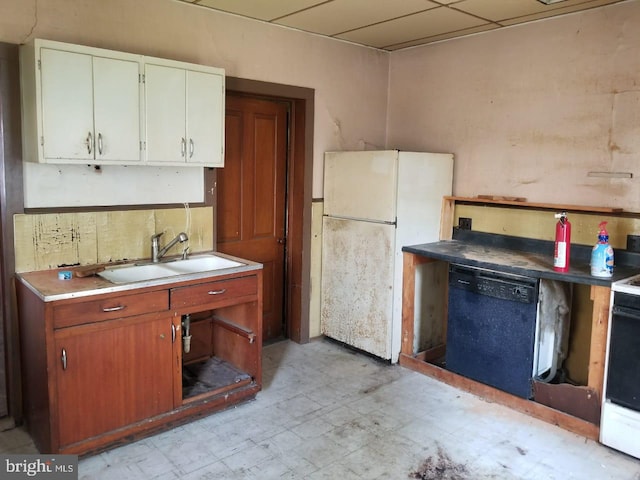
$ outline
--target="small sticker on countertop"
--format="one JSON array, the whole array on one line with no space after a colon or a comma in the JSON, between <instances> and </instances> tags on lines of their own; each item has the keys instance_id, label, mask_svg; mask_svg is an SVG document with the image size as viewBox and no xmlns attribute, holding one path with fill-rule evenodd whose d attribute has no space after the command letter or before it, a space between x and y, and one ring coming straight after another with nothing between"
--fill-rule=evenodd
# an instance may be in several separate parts
<instances>
[{"instance_id":1,"label":"small sticker on countertop","mask_svg":"<svg viewBox=\"0 0 640 480\"><path fill-rule=\"evenodd\" d=\"M72 277L72 272L70 271L62 271L58 272L58 278L61 280L70 280Z\"/></svg>"}]
</instances>

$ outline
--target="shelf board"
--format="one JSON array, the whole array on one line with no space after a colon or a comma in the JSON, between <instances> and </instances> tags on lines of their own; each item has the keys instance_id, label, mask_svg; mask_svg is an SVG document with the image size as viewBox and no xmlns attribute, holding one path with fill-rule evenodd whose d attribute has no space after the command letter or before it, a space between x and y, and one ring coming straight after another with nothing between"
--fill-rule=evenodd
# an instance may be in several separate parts
<instances>
[{"instance_id":1,"label":"shelf board","mask_svg":"<svg viewBox=\"0 0 640 480\"><path fill-rule=\"evenodd\" d=\"M500 197L490 198L488 196L468 197L446 196L445 201L457 203L469 203L493 205L516 206L526 208L535 208L559 211L584 212L593 213L619 213L623 212L623 208L574 205L543 203L521 201L501 199Z\"/></svg>"}]
</instances>

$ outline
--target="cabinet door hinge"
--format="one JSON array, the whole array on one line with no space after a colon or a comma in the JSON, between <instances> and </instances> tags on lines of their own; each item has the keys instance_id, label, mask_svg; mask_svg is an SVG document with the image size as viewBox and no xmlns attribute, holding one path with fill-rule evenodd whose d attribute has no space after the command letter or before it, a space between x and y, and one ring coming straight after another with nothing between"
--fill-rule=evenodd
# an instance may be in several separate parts
<instances>
[{"instance_id":1,"label":"cabinet door hinge","mask_svg":"<svg viewBox=\"0 0 640 480\"><path fill-rule=\"evenodd\" d=\"M40 142L41 146L44 146L44 136L41 136L40 138Z\"/></svg>"},{"instance_id":2,"label":"cabinet door hinge","mask_svg":"<svg viewBox=\"0 0 640 480\"><path fill-rule=\"evenodd\" d=\"M140 141L140 151L142 151L146 150L146 142L142 141Z\"/></svg>"},{"instance_id":3,"label":"cabinet door hinge","mask_svg":"<svg viewBox=\"0 0 640 480\"><path fill-rule=\"evenodd\" d=\"M144 84L145 82L145 75L143 74L139 74L139 83L140 83Z\"/></svg>"},{"instance_id":4,"label":"cabinet door hinge","mask_svg":"<svg viewBox=\"0 0 640 480\"><path fill-rule=\"evenodd\" d=\"M41 70L41 62L40 58L37 62L38 71L39 70Z\"/></svg>"}]
</instances>

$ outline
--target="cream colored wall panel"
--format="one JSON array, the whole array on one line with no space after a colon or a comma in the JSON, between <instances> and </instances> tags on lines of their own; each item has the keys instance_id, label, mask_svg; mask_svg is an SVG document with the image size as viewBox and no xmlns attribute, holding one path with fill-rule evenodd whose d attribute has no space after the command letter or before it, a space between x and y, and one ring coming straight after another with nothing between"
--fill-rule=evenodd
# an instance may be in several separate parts
<instances>
[{"instance_id":1,"label":"cream colored wall panel","mask_svg":"<svg viewBox=\"0 0 640 480\"><path fill-rule=\"evenodd\" d=\"M311 246L310 293L309 318L310 325L309 332L310 338L321 336L321 324L320 320L321 302L321 276L322 271L321 267L322 253L322 228L323 202L312 202Z\"/></svg>"},{"instance_id":2,"label":"cream colored wall panel","mask_svg":"<svg viewBox=\"0 0 640 480\"><path fill-rule=\"evenodd\" d=\"M197 208L190 208L190 212L189 227L187 233L189 237L189 241L190 253L194 253L215 250L215 239L214 207L199 207Z\"/></svg>"},{"instance_id":3,"label":"cream colored wall panel","mask_svg":"<svg viewBox=\"0 0 640 480\"><path fill-rule=\"evenodd\" d=\"M35 216L31 215L14 215L14 237L15 259L15 267L17 272L28 271L36 270L35 263L35 256L36 246L33 235L34 227L33 227Z\"/></svg>"},{"instance_id":4,"label":"cream colored wall panel","mask_svg":"<svg viewBox=\"0 0 640 480\"><path fill-rule=\"evenodd\" d=\"M391 2L387 0L335 0L310 9L304 10L275 21L274 23L328 35L332 35L387 20L389 18L396 18L439 6L427 0L404 0L400 2Z\"/></svg>"},{"instance_id":5,"label":"cream colored wall panel","mask_svg":"<svg viewBox=\"0 0 640 480\"><path fill-rule=\"evenodd\" d=\"M23 214L14 216L14 239L16 254L16 272L50 269L65 265L84 265L117 262L125 260L150 259L151 237L155 232L166 231L161 243L169 241L181 231L189 231L191 252L208 251L213 250L213 216L212 207L201 207L189 210L189 220L183 208L172 209L50 214ZM168 254L177 254L182 252L182 248L178 246Z\"/></svg>"},{"instance_id":6,"label":"cream colored wall panel","mask_svg":"<svg viewBox=\"0 0 640 480\"><path fill-rule=\"evenodd\" d=\"M155 219L153 210L133 210L129 211L100 212L96 214L97 220L98 253L96 263L106 263L124 260L148 258L150 254L150 239L154 231Z\"/></svg>"},{"instance_id":7,"label":"cream colored wall panel","mask_svg":"<svg viewBox=\"0 0 640 480\"><path fill-rule=\"evenodd\" d=\"M555 226L558 220L554 218L554 211L524 210L510 208L490 207L467 205L456 205L453 224L457 225L460 217L472 218L472 229L476 231L539 239L552 241L555 237ZM568 218L572 226L571 242L578 244L591 245L597 242L598 226L601 221L608 221L607 228L610 237L609 241L613 248L626 248L626 234L640 234L640 219L603 214L585 214L569 212Z\"/></svg>"},{"instance_id":8,"label":"cream colored wall panel","mask_svg":"<svg viewBox=\"0 0 640 480\"><path fill-rule=\"evenodd\" d=\"M96 221L94 213L71 213L69 214L46 214L34 215L30 220L19 218L24 215L15 215L14 220L14 227L16 231L14 238L16 251L21 251L16 256L16 271L42 270L74 265L95 263L97 252Z\"/></svg>"}]
</instances>

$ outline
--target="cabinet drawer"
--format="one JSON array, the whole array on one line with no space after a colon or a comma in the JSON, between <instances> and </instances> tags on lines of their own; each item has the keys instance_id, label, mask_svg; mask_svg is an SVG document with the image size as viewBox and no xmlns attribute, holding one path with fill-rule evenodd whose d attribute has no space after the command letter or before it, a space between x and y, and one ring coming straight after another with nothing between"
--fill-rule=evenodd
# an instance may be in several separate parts
<instances>
[{"instance_id":1,"label":"cabinet drawer","mask_svg":"<svg viewBox=\"0 0 640 480\"><path fill-rule=\"evenodd\" d=\"M170 302L171 308L177 308L201 305L207 305L213 307L225 305L231 299L244 296L257 294L257 284L255 275L227 280L214 281L187 287L182 287L171 289L170 298Z\"/></svg>"},{"instance_id":2,"label":"cabinet drawer","mask_svg":"<svg viewBox=\"0 0 640 480\"><path fill-rule=\"evenodd\" d=\"M107 320L160 311L168 310L168 290L160 291L91 300L85 302L62 305L54 307L53 317L54 321L54 328L60 328L87 323Z\"/></svg>"}]
</instances>

